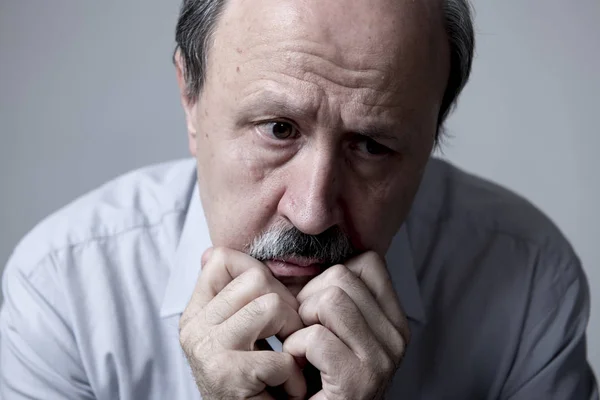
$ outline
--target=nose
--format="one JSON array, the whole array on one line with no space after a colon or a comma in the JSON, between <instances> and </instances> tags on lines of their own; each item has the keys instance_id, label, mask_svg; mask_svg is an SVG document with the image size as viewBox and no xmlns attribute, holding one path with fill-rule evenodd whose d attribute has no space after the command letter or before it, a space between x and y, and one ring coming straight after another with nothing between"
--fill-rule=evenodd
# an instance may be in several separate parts
<instances>
[{"instance_id":1,"label":"nose","mask_svg":"<svg viewBox=\"0 0 600 400\"><path fill-rule=\"evenodd\" d=\"M340 205L342 181L341 170L338 165L340 161L336 159L335 151L316 148L301 157L296 157L293 163L288 166L289 170L288 179L285 192L280 201L278 208L279 213L288 219L294 226L305 234L314 235L320 234L331 227L341 223L342 217L342 211Z\"/></svg>"}]
</instances>

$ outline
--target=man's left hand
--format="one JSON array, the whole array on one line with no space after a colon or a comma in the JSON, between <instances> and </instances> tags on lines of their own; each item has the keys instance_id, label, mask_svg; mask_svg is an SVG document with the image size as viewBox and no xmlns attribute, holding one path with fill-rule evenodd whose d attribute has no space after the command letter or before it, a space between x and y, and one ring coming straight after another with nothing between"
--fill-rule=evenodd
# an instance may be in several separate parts
<instances>
[{"instance_id":1,"label":"man's left hand","mask_svg":"<svg viewBox=\"0 0 600 400\"><path fill-rule=\"evenodd\" d=\"M315 400L354 399L382 399L386 389L400 364L410 335L406 318L400 306L384 262L375 252L367 252L351 260L344 265L335 265L308 283L296 297L300 303L299 314L306 327L292 334L284 343L283 350L298 358L304 358L320 371L323 389L311 398Z\"/></svg>"}]
</instances>

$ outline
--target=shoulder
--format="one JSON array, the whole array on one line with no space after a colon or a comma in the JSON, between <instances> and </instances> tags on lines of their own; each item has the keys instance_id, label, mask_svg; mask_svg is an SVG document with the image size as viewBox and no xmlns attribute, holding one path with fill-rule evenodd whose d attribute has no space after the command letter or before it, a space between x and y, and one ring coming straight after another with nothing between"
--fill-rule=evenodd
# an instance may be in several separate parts
<instances>
[{"instance_id":1,"label":"shoulder","mask_svg":"<svg viewBox=\"0 0 600 400\"><path fill-rule=\"evenodd\" d=\"M9 360L14 368L25 366L44 378L61 376L70 377L83 384L110 386L105 382L99 383L109 365L128 365L131 372L146 368L150 357L157 355L148 353L146 349L160 349L161 332L157 323L159 306L170 271L170 263L195 185L195 162L185 160L156 165L130 172L103 185L47 217L22 239L11 256L2 276L3 305L0 314L0 327L3 361ZM140 328L155 327L147 335L139 336ZM111 380L119 378L113 373Z\"/></svg>"},{"instance_id":2,"label":"shoulder","mask_svg":"<svg viewBox=\"0 0 600 400\"><path fill-rule=\"evenodd\" d=\"M193 160L179 160L150 166L127 173L82 196L46 218L36 226L19 242L9 260L6 273L11 268L19 268L22 274L29 275L35 267L51 256L93 243L104 242L128 232L140 233L161 225L167 219L185 213L195 181L195 164Z\"/></svg>"},{"instance_id":3,"label":"shoulder","mask_svg":"<svg viewBox=\"0 0 600 400\"><path fill-rule=\"evenodd\" d=\"M432 159L426 171L420 196L417 213L420 217L430 220L454 222L459 221L468 232L491 232L501 235L505 235L539 246L546 246L550 245L562 247L566 251L572 250L564 236L550 218L524 197L506 188L491 181L467 172L445 161L438 159Z\"/></svg>"},{"instance_id":4,"label":"shoulder","mask_svg":"<svg viewBox=\"0 0 600 400\"><path fill-rule=\"evenodd\" d=\"M459 281L469 281L474 293L486 292L485 296L496 299L503 296L510 303L535 301L539 305L538 309L549 309L556 307L571 285L586 285L579 259L571 245L557 226L539 209L523 197L497 184L464 171L445 161L434 159L429 164L409 221L409 229L417 240L412 244L421 268L443 268L452 285Z\"/></svg>"},{"instance_id":5,"label":"shoulder","mask_svg":"<svg viewBox=\"0 0 600 400\"><path fill-rule=\"evenodd\" d=\"M499 185L466 172L444 161L431 160L407 223L421 292L430 326L440 327L435 341L447 341L447 348L469 348L472 359L466 361L477 365L474 380L478 385L487 381L490 387L506 388L511 394L526 381L550 365L564 367L563 360L577 361L571 365L583 372L586 367L585 355L580 352L589 315L589 288L578 257L569 242L553 222L545 214L523 197Z\"/></svg>"}]
</instances>

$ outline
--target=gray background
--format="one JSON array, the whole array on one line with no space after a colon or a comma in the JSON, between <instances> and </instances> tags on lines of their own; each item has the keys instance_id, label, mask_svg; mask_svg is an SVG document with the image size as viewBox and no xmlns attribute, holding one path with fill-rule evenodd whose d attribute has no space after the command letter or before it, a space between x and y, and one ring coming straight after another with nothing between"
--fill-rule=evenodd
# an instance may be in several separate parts
<instances>
[{"instance_id":1,"label":"gray background","mask_svg":"<svg viewBox=\"0 0 600 400\"><path fill-rule=\"evenodd\" d=\"M16 242L44 216L103 182L133 168L160 161L187 156L185 129L172 66L170 62L179 0L115 0L93 1L59 0L0 0L0 265L4 264ZM592 288L593 304L589 335L589 354L596 371L600 371L600 223L597 210L600 198L600 162L596 157L600 142L600 133L596 123L600 110L600 0L476 0L478 49L473 77L449 126L451 136L444 146L444 156L461 166L506 185L528 197L555 220L575 246L584 263Z\"/></svg>"}]
</instances>

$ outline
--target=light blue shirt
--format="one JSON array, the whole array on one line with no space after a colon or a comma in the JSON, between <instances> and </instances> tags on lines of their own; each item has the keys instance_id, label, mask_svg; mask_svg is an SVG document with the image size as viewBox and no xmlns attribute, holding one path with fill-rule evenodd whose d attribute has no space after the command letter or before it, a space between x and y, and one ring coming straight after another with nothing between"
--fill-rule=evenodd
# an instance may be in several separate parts
<instances>
[{"instance_id":1,"label":"light blue shirt","mask_svg":"<svg viewBox=\"0 0 600 400\"><path fill-rule=\"evenodd\" d=\"M46 219L22 240L12 255L3 277L4 304L0 315L0 391L2 399L200 399L197 388L179 344L178 320L190 297L200 271L201 255L211 244L197 190L194 160L184 160L132 172L90 193ZM431 160L408 219L394 239L386 259L396 291L409 320L413 338L387 395L391 399L500 399L504 400L561 399L599 399L594 377L586 359L585 331L589 314L589 290L577 256L555 226L529 203L507 190L463 172L440 160Z\"/></svg>"}]
</instances>

